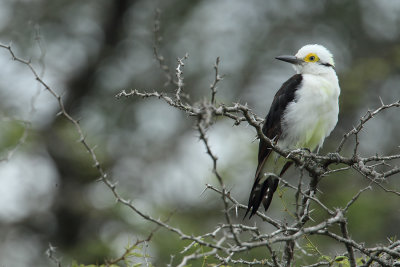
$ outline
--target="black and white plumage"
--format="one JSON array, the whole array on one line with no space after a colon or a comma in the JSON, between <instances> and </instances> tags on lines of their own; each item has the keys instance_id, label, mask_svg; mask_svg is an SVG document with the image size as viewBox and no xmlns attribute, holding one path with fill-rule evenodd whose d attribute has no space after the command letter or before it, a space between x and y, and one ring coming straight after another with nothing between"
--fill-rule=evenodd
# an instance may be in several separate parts
<instances>
[{"instance_id":1,"label":"black and white plumage","mask_svg":"<svg viewBox=\"0 0 400 267\"><path fill-rule=\"evenodd\" d=\"M322 146L324 140L330 133L336 125L339 111L338 100L340 89L334 67L334 63L332 55L326 48L320 45L306 45L299 50L296 56L282 56L276 58L293 64L297 73L284 83L275 95L262 129L263 133L280 147L290 149L307 148L311 151ZM254 183L250 195L245 218L250 211L250 218L255 214L262 203L266 211L271 203L273 195L278 186L279 180L276 176L282 176L293 162L288 160L276 153L261 139L259 144L258 161Z\"/></svg>"}]
</instances>

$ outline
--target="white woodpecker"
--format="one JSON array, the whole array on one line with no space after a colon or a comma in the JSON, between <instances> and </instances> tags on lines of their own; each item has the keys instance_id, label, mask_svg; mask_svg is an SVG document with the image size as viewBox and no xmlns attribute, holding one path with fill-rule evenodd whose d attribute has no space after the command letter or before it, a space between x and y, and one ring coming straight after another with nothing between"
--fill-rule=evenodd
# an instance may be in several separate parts
<instances>
[{"instance_id":1,"label":"white woodpecker","mask_svg":"<svg viewBox=\"0 0 400 267\"><path fill-rule=\"evenodd\" d=\"M262 129L264 135L275 142L281 149L308 149L312 151L321 147L325 139L331 132L337 124L339 108L338 100L340 93L340 88L335 70L333 57L329 50L320 45L315 44L302 47L295 56L280 56L275 59L292 63L297 73L284 83L275 95ZM259 145L258 164L255 175L255 180L250 195L245 218L251 210L249 219L255 214L262 202L266 212L270 204L274 193L278 186L279 180L276 175L282 176L287 169L294 163L274 152L261 138Z\"/></svg>"}]
</instances>

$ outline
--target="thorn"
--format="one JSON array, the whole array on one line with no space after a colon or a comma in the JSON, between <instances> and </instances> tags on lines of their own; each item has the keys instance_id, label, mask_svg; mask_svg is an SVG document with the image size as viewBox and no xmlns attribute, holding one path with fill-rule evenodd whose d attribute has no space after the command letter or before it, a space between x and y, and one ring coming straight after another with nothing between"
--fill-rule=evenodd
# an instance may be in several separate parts
<instances>
[{"instance_id":1,"label":"thorn","mask_svg":"<svg viewBox=\"0 0 400 267\"><path fill-rule=\"evenodd\" d=\"M379 96L380 101L382 106L384 106L385 105L381 97Z\"/></svg>"},{"instance_id":2,"label":"thorn","mask_svg":"<svg viewBox=\"0 0 400 267\"><path fill-rule=\"evenodd\" d=\"M208 188L209 190L208 184L206 184L206 188L203 188L205 189L201 192L200 196L202 196L205 192Z\"/></svg>"},{"instance_id":3,"label":"thorn","mask_svg":"<svg viewBox=\"0 0 400 267\"><path fill-rule=\"evenodd\" d=\"M116 183L110 183L110 187L114 190L118 184L118 181L114 182Z\"/></svg>"},{"instance_id":4,"label":"thorn","mask_svg":"<svg viewBox=\"0 0 400 267\"><path fill-rule=\"evenodd\" d=\"M49 250L53 252L55 252L56 249L57 248L50 243L49 244Z\"/></svg>"}]
</instances>

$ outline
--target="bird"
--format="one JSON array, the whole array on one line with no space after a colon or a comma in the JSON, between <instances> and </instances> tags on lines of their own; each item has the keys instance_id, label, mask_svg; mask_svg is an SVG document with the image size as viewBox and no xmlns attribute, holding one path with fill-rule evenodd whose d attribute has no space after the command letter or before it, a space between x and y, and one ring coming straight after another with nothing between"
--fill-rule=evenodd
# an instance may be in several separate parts
<instances>
[{"instance_id":1,"label":"bird","mask_svg":"<svg viewBox=\"0 0 400 267\"><path fill-rule=\"evenodd\" d=\"M332 53L322 45L316 44L309 44L300 48L294 57L286 55L275 57L281 61L291 63L297 73L283 83L275 95L268 113L263 124L262 133L280 148L293 150L300 149L306 149L310 151L319 150L338 122L340 88ZM263 138L260 138L258 154L258 164L255 174L254 183L252 187L248 202L248 207L244 219L250 211L249 219L256 213L262 203L267 212L279 183L279 179L294 162L281 156L272 149Z\"/></svg>"}]
</instances>

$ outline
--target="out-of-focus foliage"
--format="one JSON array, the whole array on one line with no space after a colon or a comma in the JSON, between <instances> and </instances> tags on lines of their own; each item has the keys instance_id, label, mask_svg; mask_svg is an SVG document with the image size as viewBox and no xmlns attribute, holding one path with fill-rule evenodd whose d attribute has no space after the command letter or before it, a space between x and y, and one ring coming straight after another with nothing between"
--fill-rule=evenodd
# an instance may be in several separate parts
<instances>
[{"instance_id":1,"label":"out-of-focus foliage","mask_svg":"<svg viewBox=\"0 0 400 267\"><path fill-rule=\"evenodd\" d=\"M329 48L334 54L341 87L339 123L321 152L334 151L344 133L349 130L367 110L381 105L380 98L386 103L398 100L400 95L400 3L396 1L297 1L234 1L182 0L152 1L104 0L74 1L60 0L14 1L0 0L0 43L11 43L18 56L31 60L39 75L65 98L67 111L79 119L88 141L96 150L100 160L114 180L119 182L123 194L143 210L155 217L167 218L173 211L170 221L186 232L196 234L212 229L223 215L220 198L208 191L202 194L205 183L216 183L210 167L211 163L192 128L192 120L158 100L115 100L114 95L123 89L144 89L149 91L164 87L166 79L153 54L154 35L153 28L156 9L161 9L159 49L173 74L177 58L189 54L185 67L185 92L190 93L192 103L209 95L209 86L213 79L213 65L217 56L221 58L220 70L225 76L218 88L217 101L248 103L257 114L264 116L277 89L294 72L289 66L273 60L276 55L295 53L301 46L310 43L319 43ZM97 181L97 174L87 153L77 141L78 135L66 120L56 115L59 111L55 100L36 83L27 69L13 62L6 50L0 50L0 199L0 266L53 266L44 254L49 242L58 248L65 264L71 263L73 259L82 264L104 263L104 259L117 258L132 240L146 238L153 226L123 207L116 205L111 192ZM211 145L218 156L220 171L235 197L244 204L250 189L256 158L255 132L245 127L233 127L223 120L209 131ZM385 242L387 237L400 236L398 199L376 188L364 194L351 209L349 227L353 238L367 242ZM391 110L370 121L360 136L360 150L366 155L383 154L399 150L400 128L398 111ZM342 205L368 182L354 172L347 172L345 176L336 174L320 183L322 199L332 207ZM154 265L166 265L188 243L160 230L142 251ZM274 217L285 217L284 203L290 207L293 196L283 193L282 198L274 200L269 212ZM329 257L337 249L329 246L318 248ZM28 136L8 160L8 155L24 136L24 128ZM292 169L286 177L295 180L297 171ZM400 182L393 177L390 185L400 187ZM164 90L174 92L175 86L169 83ZM351 154L351 147L345 147L345 153Z\"/></svg>"}]
</instances>

